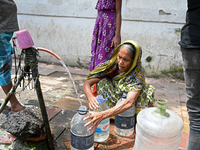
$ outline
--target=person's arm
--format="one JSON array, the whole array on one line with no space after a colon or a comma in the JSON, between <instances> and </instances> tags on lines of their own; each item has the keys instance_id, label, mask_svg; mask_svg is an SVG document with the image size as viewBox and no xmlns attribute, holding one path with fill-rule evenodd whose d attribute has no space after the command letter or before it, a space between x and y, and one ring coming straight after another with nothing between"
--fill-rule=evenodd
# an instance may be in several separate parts
<instances>
[{"instance_id":1,"label":"person's arm","mask_svg":"<svg viewBox=\"0 0 200 150\"><path fill-rule=\"evenodd\" d=\"M113 116L115 116L124 112L132 107L133 107L133 106L137 99L140 93L141 92L135 92L132 91L128 92L127 98L119 103L118 105L114 106L114 107L104 111L100 112L94 112L90 111L90 116L87 117L83 120L91 119L86 125L85 123L85 127L91 125L91 127L87 130L91 130L93 127L93 132L94 132L101 121L107 118L109 118Z\"/></svg>"},{"instance_id":2,"label":"person's arm","mask_svg":"<svg viewBox=\"0 0 200 150\"><path fill-rule=\"evenodd\" d=\"M91 78L93 79L89 79L84 82L83 87L84 92L86 96L89 101L89 108L92 109L97 109L99 105L99 104L96 99L96 97L94 97L91 90L91 86L98 82L98 81L102 79L98 78Z\"/></svg>"},{"instance_id":3,"label":"person's arm","mask_svg":"<svg viewBox=\"0 0 200 150\"><path fill-rule=\"evenodd\" d=\"M116 15L116 31L115 35L111 44L111 48L112 46L116 47L120 44L120 40L121 36L120 38L121 32L121 14L122 0L115 0L115 2L116 6L115 4L116 9L115 7Z\"/></svg>"}]
</instances>

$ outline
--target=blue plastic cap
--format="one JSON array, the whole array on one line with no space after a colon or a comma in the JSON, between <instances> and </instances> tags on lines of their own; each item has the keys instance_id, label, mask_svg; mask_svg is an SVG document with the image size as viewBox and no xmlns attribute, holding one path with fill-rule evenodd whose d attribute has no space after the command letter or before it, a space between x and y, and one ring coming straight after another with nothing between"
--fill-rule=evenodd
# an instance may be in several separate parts
<instances>
[{"instance_id":1,"label":"blue plastic cap","mask_svg":"<svg viewBox=\"0 0 200 150\"><path fill-rule=\"evenodd\" d=\"M105 101L105 98L104 100L102 95L98 95L96 98L99 104L100 104Z\"/></svg>"},{"instance_id":2,"label":"blue plastic cap","mask_svg":"<svg viewBox=\"0 0 200 150\"><path fill-rule=\"evenodd\" d=\"M88 110L86 106L81 105L79 108L80 109L76 109L77 111L80 115L84 115L87 114Z\"/></svg>"},{"instance_id":3,"label":"blue plastic cap","mask_svg":"<svg viewBox=\"0 0 200 150\"><path fill-rule=\"evenodd\" d=\"M102 92L100 96L99 94L96 98L99 104L100 104L106 100L107 100L107 99L109 96L107 92L105 90L103 93ZM105 92L107 95L108 96L104 99L102 95L104 94Z\"/></svg>"}]
</instances>

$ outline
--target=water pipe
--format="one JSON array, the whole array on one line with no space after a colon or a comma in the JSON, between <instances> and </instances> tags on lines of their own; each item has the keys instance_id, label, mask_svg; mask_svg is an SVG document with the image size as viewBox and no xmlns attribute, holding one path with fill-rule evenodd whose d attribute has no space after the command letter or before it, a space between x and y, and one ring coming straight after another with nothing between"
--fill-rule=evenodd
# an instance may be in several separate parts
<instances>
[{"instance_id":1,"label":"water pipe","mask_svg":"<svg viewBox=\"0 0 200 150\"><path fill-rule=\"evenodd\" d=\"M37 50L40 51L44 51L52 55L58 59L60 62L61 59L57 54L50 50L40 47L38 47Z\"/></svg>"}]
</instances>

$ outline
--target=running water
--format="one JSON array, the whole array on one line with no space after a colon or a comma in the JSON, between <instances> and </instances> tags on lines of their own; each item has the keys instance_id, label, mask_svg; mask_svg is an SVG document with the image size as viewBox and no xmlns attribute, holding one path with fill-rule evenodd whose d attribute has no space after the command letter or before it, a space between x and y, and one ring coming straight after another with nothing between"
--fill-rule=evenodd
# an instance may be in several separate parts
<instances>
[{"instance_id":1,"label":"running water","mask_svg":"<svg viewBox=\"0 0 200 150\"><path fill-rule=\"evenodd\" d=\"M82 102L81 101L78 93L77 88L74 81L72 76L69 70L65 64L62 59L58 61L60 61L60 62L66 70L69 75L69 77L74 87L76 93L78 97L78 100L81 106L82 106Z\"/></svg>"}]
</instances>

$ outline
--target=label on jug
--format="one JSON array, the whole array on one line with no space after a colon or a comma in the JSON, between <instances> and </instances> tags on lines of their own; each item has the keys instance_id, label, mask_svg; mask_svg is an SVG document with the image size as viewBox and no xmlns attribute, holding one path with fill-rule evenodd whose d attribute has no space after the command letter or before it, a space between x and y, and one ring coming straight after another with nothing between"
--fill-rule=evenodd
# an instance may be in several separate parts
<instances>
[{"instance_id":1,"label":"label on jug","mask_svg":"<svg viewBox=\"0 0 200 150\"><path fill-rule=\"evenodd\" d=\"M78 136L74 134L71 132L71 145L76 149L86 150L92 147L94 143L94 134L92 134L88 136Z\"/></svg>"},{"instance_id":2,"label":"label on jug","mask_svg":"<svg viewBox=\"0 0 200 150\"><path fill-rule=\"evenodd\" d=\"M103 133L108 131L110 127L110 122L109 122L109 119L106 119L102 121L101 123L98 125L98 127L96 128L95 133ZM106 123L104 123L106 121ZM108 121L107 121L108 120ZM103 122L103 123L102 122Z\"/></svg>"},{"instance_id":3,"label":"label on jug","mask_svg":"<svg viewBox=\"0 0 200 150\"><path fill-rule=\"evenodd\" d=\"M124 129L129 129L134 127L135 125L135 115L130 117L125 117L117 115L115 117L115 125L117 128Z\"/></svg>"}]
</instances>

